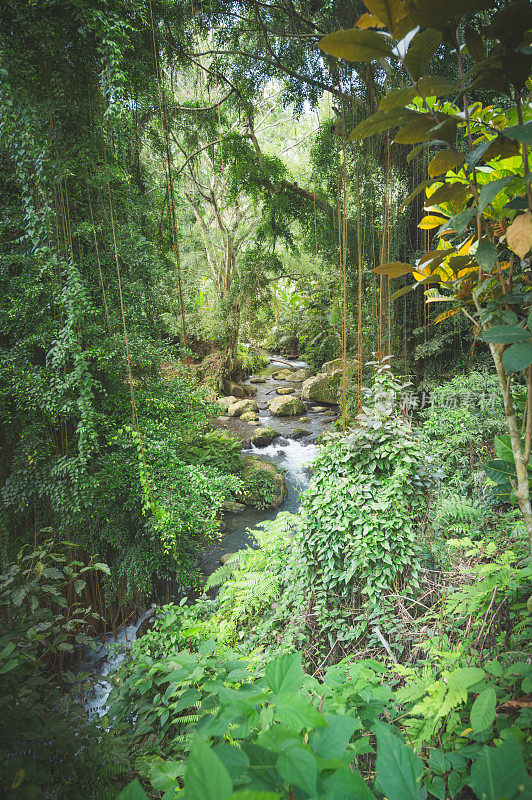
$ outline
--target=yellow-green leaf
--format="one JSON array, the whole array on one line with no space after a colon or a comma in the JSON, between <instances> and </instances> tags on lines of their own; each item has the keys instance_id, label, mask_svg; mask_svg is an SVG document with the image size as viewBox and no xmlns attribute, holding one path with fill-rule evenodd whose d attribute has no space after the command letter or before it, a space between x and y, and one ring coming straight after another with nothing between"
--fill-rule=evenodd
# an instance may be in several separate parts
<instances>
[{"instance_id":1,"label":"yellow-green leaf","mask_svg":"<svg viewBox=\"0 0 532 800\"><path fill-rule=\"evenodd\" d=\"M451 317L461 312L462 308L455 308L453 309L449 309L443 312L436 317L433 321L434 324L438 324Z\"/></svg>"},{"instance_id":2,"label":"yellow-green leaf","mask_svg":"<svg viewBox=\"0 0 532 800\"><path fill-rule=\"evenodd\" d=\"M438 152L432 159L429 164L428 169L429 176L432 177L445 173L463 163L464 157L462 154L450 149Z\"/></svg>"},{"instance_id":3,"label":"yellow-green leaf","mask_svg":"<svg viewBox=\"0 0 532 800\"><path fill-rule=\"evenodd\" d=\"M419 222L417 227L423 230L430 230L440 226L441 225L446 222L446 219L442 217L431 215L427 215Z\"/></svg>"},{"instance_id":4,"label":"yellow-green leaf","mask_svg":"<svg viewBox=\"0 0 532 800\"><path fill-rule=\"evenodd\" d=\"M409 120L398 132L394 138L395 143L404 144L415 144L419 142L428 141L431 137L430 132L436 123L428 114L422 114L416 119Z\"/></svg>"},{"instance_id":5,"label":"yellow-green leaf","mask_svg":"<svg viewBox=\"0 0 532 800\"><path fill-rule=\"evenodd\" d=\"M410 103L417 94L417 90L413 87L407 87L400 89L391 89L379 103L379 110L388 110L392 108L401 107Z\"/></svg>"},{"instance_id":6,"label":"yellow-green leaf","mask_svg":"<svg viewBox=\"0 0 532 800\"><path fill-rule=\"evenodd\" d=\"M443 78L436 76L424 76L419 79L418 84L419 90L424 97L433 96L440 96L449 94L454 86L451 83Z\"/></svg>"},{"instance_id":7,"label":"yellow-green leaf","mask_svg":"<svg viewBox=\"0 0 532 800\"><path fill-rule=\"evenodd\" d=\"M386 275L391 278L397 278L412 272L413 266L408 263L397 261L395 262L385 263L374 269L373 272L377 274Z\"/></svg>"},{"instance_id":8,"label":"yellow-green leaf","mask_svg":"<svg viewBox=\"0 0 532 800\"><path fill-rule=\"evenodd\" d=\"M320 48L329 55L355 62L361 61L365 62L391 55L391 40L374 31L354 28L346 30L340 30L324 36L319 43Z\"/></svg>"},{"instance_id":9,"label":"yellow-green leaf","mask_svg":"<svg viewBox=\"0 0 532 800\"><path fill-rule=\"evenodd\" d=\"M353 140L366 138L377 133L380 133L422 115L410 109L398 108L392 108L386 111L379 111L363 120L360 124L356 126L349 138Z\"/></svg>"},{"instance_id":10,"label":"yellow-green leaf","mask_svg":"<svg viewBox=\"0 0 532 800\"><path fill-rule=\"evenodd\" d=\"M507 241L508 247L512 250L522 259L523 259L532 246L532 214L530 211L516 217L507 230Z\"/></svg>"},{"instance_id":11,"label":"yellow-green leaf","mask_svg":"<svg viewBox=\"0 0 532 800\"><path fill-rule=\"evenodd\" d=\"M404 17L406 12L405 3L400 0L365 0L365 5L373 16L377 17L380 22L387 27L389 31L393 33L397 22Z\"/></svg>"},{"instance_id":12,"label":"yellow-green leaf","mask_svg":"<svg viewBox=\"0 0 532 800\"><path fill-rule=\"evenodd\" d=\"M427 197L427 205L432 206L447 202L453 202L461 204L471 191L468 185L456 182L458 183L448 184L446 183L436 189L434 193Z\"/></svg>"},{"instance_id":13,"label":"yellow-green leaf","mask_svg":"<svg viewBox=\"0 0 532 800\"><path fill-rule=\"evenodd\" d=\"M441 31L429 28L416 34L410 44L406 55L404 59L404 65L416 81L421 75L439 46L442 38Z\"/></svg>"},{"instance_id":14,"label":"yellow-green leaf","mask_svg":"<svg viewBox=\"0 0 532 800\"><path fill-rule=\"evenodd\" d=\"M356 27L360 29L377 28L383 27L379 20L370 13L364 13L359 19L356 24Z\"/></svg>"}]
</instances>

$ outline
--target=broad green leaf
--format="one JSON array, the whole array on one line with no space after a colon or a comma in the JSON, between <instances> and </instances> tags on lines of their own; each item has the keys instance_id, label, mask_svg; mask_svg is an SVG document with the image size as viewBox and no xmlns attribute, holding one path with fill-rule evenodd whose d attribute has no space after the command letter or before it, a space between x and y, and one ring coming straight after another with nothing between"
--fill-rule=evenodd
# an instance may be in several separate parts
<instances>
[{"instance_id":1,"label":"broad green leaf","mask_svg":"<svg viewBox=\"0 0 532 800\"><path fill-rule=\"evenodd\" d=\"M110 575L111 573L109 566L105 563L101 563L99 562L92 565L94 569L96 569Z\"/></svg>"},{"instance_id":2,"label":"broad green leaf","mask_svg":"<svg viewBox=\"0 0 532 800\"><path fill-rule=\"evenodd\" d=\"M333 774L323 780L326 790L326 797L334 798L334 800L361 800L375 800L375 797L359 773L355 770L352 771L345 765L335 770Z\"/></svg>"},{"instance_id":3,"label":"broad green leaf","mask_svg":"<svg viewBox=\"0 0 532 800\"><path fill-rule=\"evenodd\" d=\"M430 186L436 182L434 179L428 179L417 185L417 186L412 192L401 204L399 210L403 210L423 191L429 186Z\"/></svg>"},{"instance_id":4,"label":"broad green leaf","mask_svg":"<svg viewBox=\"0 0 532 800\"><path fill-rule=\"evenodd\" d=\"M430 753L429 762L429 767L434 773L438 775L442 775L448 770L450 766L445 754L442 750L433 749Z\"/></svg>"},{"instance_id":5,"label":"broad green leaf","mask_svg":"<svg viewBox=\"0 0 532 800\"><path fill-rule=\"evenodd\" d=\"M447 779L448 789L451 798L454 798L457 793L461 790L464 784L464 779L458 772L454 771L449 774Z\"/></svg>"},{"instance_id":6,"label":"broad green leaf","mask_svg":"<svg viewBox=\"0 0 532 800\"><path fill-rule=\"evenodd\" d=\"M483 469L491 480L498 484L505 485L510 478L516 479L516 472L515 465L503 460L493 460L482 465Z\"/></svg>"},{"instance_id":7,"label":"broad green leaf","mask_svg":"<svg viewBox=\"0 0 532 800\"><path fill-rule=\"evenodd\" d=\"M216 642L213 638L209 638L201 643L198 648L198 652L202 655L207 656L211 655L214 651L216 647Z\"/></svg>"},{"instance_id":8,"label":"broad green leaf","mask_svg":"<svg viewBox=\"0 0 532 800\"><path fill-rule=\"evenodd\" d=\"M297 692L302 686L304 675L301 665L301 653L294 653L281 656L268 664L265 671L265 678L266 682L272 691L278 694L285 692Z\"/></svg>"},{"instance_id":9,"label":"broad green leaf","mask_svg":"<svg viewBox=\"0 0 532 800\"><path fill-rule=\"evenodd\" d=\"M407 53L404 59L405 66L416 81L419 79L429 62L441 43L442 35L440 31L429 28L416 34L409 45Z\"/></svg>"},{"instance_id":10,"label":"broad green leaf","mask_svg":"<svg viewBox=\"0 0 532 800\"><path fill-rule=\"evenodd\" d=\"M436 123L432 117L427 114L422 114L418 118L409 120L397 133L394 138L395 143L400 144L415 144L427 141L432 138L431 132Z\"/></svg>"},{"instance_id":11,"label":"broad green leaf","mask_svg":"<svg viewBox=\"0 0 532 800\"><path fill-rule=\"evenodd\" d=\"M394 262L383 264L378 267L374 268L373 273L385 275L391 278L395 278L403 276L412 272L413 266L407 263L398 261Z\"/></svg>"},{"instance_id":12,"label":"broad green leaf","mask_svg":"<svg viewBox=\"0 0 532 800\"><path fill-rule=\"evenodd\" d=\"M515 325L495 325L483 333L480 338L485 342L502 343L510 344L517 342L526 342L532 337L531 333L523 328Z\"/></svg>"},{"instance_id":13,"label":"broad green leaf","mask_svg":"<svg viewBox=\"0 0 532 800\"><path fill-rule=\"evenodd\" d=\"M221 743L214 747L213 751L226 768L233 780L238 779L245 771L249 765L249 759L247 755L242 749L226 743Z\"/></svg>"},{"instance_id":14,"label":"broad green leaf","mask_svg":"<svg viewBox=\"0 0 532 800\"><path fill-rule=\"evenodd\" d=\"M454 183L446 183L436 189L434 193L427 198L427 204L436 205L447 202L463 203L468 195L471 191L468 185L460 182L456 182Z\"/></svg>"},{"instance_id":15,"label":"broad green leaf","mask_svg":"<svg viewBox=\"0 0 532 800\"><path fill-rule=\"evenodd\" d=\"M494 689L490 687L482 691L475 700L471 709L470 720L473 732L477 733L482 731L491 726L495 718L496 700L496 694Z\"/></svg>"},{"instance_id":16,"label":"broad green leaf","mask_svg":"<svg viewBox=\"0 0 532 800\"><path fill-rule=\"evenodd\" d=\"M452 84L443 78L436 76L427 75L420 78L418 82L418 86L421 93L424 97L435 96L440 96L449 94L453 88Z\"/></svg>"},{"instance_id":17,"label":"broad green leaf","mask_svg":"<svg viewBox=\"0 0 532 800\"><path fill-rule=\"evenodd\" d=\"M510 373L517 372L527 368L532 362L532 342L519 342L521 343L514 344L505 351L503 357L503 365L506 371Z\"/></svg>"},{"instance_id":18,"label":"broad green leaf","mask_svg":"<svg viewBox=\"0 0 532 800\"><path fill-rule=\"evenodd\" d=\"M315 754L323 758L341 758L353 733L360 725L359 721L354 718L341 715L326 714L325 719L327 723L327 727L323 727L312 733L311 746Z\"/></svg>"},{"instance_id":19,"label":"broad green leaf","mask_svg":"<svg viewBox=\"0 0 532 800\"><path fill-rule=\"evenodd\" d=\"M400 297L405 295L412 291L415 287L414 283L409 285L404 287L403 287L395 292L391 295L390 300L393 301L399 298Z\"/></svg>"},{"instance_id":20,"label":"broad green leaf","mask_svg":"<svg viewBox=\"0 0 532 800\"><path fill-rule=\"evenodd\" d=\"M374 31L353 28L346 30L340 30L324 36L319 43L319 47L327 54L353 62L368 61L392 55L391 40Z\"/></svg>"},{"instance_id":21,"label":"broad green leaf","mask_svg":"<svg viewBox=\"0 0 532 800\"><path fill-rule=\"evenodd\" d=\"M532 147L532 122L528 122L522 125L519 125L506 128L503 132L504 136L518 141L529 147Z\"/></svg>"},{"instance_id":22,"label":"broad green leaf","mask_svg":"<svg viewBox=\"0 0 532 800\"><path fill-rule=\"evenodd\" d=\"M511 444L511 440L509 434L506 434L495 437L494 442L494 446L495 452L498 458L504 461L514 464L514 459Z\"/></svg>"},{"instance_id":23,"label":"broad green leaf","mask_svg":"<svg viewBox=\"0 0 532 800\"><path fill-rule=\"evenodd\" d=\"M317 767L315 758L309 751L299 747L292 747L283 751L279 757L277 763L277 768L282 778L292 785L298 786L311 796L315 795L317 776Z\"/></svg>"},{"instance_id":24,"label":"broad green leaf","mask_svg":"<svg viewBox=\"0 0 532 800\"><path fill-rule=\"evenodd\" d=\"M451 149L447 149L439 152L433 157L428 166L428 172L430 177L435 177L441 174L443 174L463 163L463 155Z\"/></svg>"},{"instance_id":25,"label":"broad green leaf","mask_svg":"<svg viewBox=\"0 0 532 800\"><path fill-rule=\"evenodd\" d=\"M474 761L471 771L471 784L478 798L485 800L507 800L516 796L519 785L525 785L528 780L521 750L518 740L511 736L498 747L485 746L479 758Z\"/></svg>"},{"instance_id":26,"label":"broad green leaf","mask_svg":"<svg viewBox=\"0 0 532 800\"><path fill-rule=\"evenodd\" d=\"M280 694L277 700L275 712L275 719L290 728L297 730L317 728L326 724L324 717L311 705L309 700L302 695L290 692Z\"/></svg>"},{"instance_id":27,"label":"broad green leaf","mask_svg":"<svg viewBox=\"0 0 532 800\"><path fill-rule=\"evenodd\" d=\"M495 265L497 260L497 248L495 244L485 237L480 242L474 255L474 257L478 264L485 270L491 271Z\"/></svg>"},{"instance_id":28,"label":"broad green leaf","mask_svg":"<svg viewBox=\"0 0 532 800\"><path fill-rule=\"evenodd\" d=\"M418 800L419 781L423 771L423 764L421 760L416 754L391 732L391 727L377 722L374 727L377 735L377 754L376 765L378 781L386 797L390 800Z\"/></svg>"},{"instance_id":29,"label":"broad green leaf","mask_svg":"<svg viewBox=\"0 0 532 800\"><path fill-rule=\"evenodd\" d=\"M280 793L267 791L248 789L242 789L231 794L226 800L279 800L283 797Z\"/></svg>"},{"instance_id":30,"label":"broad green leaf","mask_svg":"<svg viewBox=\"0 0 532 800\"><path fill-rule=\"evenodd\" d=\"M431 230L436 228L443 224L446 221L444 217L433 215L427 215L419 222L417 227L423 230Z\"/></svg>"},{"instance_id":31,"label":"broad green leaf","mask_svg":"<svg viewBox=\"0 0 532 800\"><path fill-rule=\"evenodd\" d=\"M484 678L485 674L483 669L476 667L465 667L454 670L449 676L448 681L448 687L458 689L467 689Z\"/></svg>"},{"instance_id":32,"label":"broad green leaf","mask_svg":"<svg viewBox=\"0 0 532 800\"><path fill-rule=\"evenodd\" d=\"M213 751L203 740L196 736L194 739L185 772L185 789L188 800L225 800L232 791L232 782L228 771Z\"/></svg>"},{"instance_id":33,"label":"broad green leaf","mask_svg":"<svg viewBox=\"0 0 532 800\"><path fill-rule=\"evenodd\" d=\"M400 0L366 0L365 4L369 11L381 24L385 25L388 30L393 33L396 23L405 15L404 8L404 3Z\"/></svg>"},{"instance_id":34,"label":"broad green leaf","mask_svg":"<svg viewBox=\"0 0 532 800\"><path fill-rule=\"evenodd\" d=\"M439 800L445 800L445 783L442 777L436 775L432 780L427 782L427 787L431 796L435 797Z\"/></svg>"},{"instance_id":35,"label":"broad green leaf","mask_svg":"<svg viewBox=\"0 0 532 800\"><path fill-rule=\"evenodd\" d=\"M417 90L413 87L404 87L406 88L395 89L391 89L379 103L379 110L387 110L399 107L403 107L412 101L417 95Z\"/></svg>"},{"instance_id":36,"label":"broad green leaf","mask_svg":"<svg viewBox=\"0 0 532 800\"><path fill-rule=\"evenodd\" d=\"M365 119L355 127L349 137L350 140L364 139L375 134L383 132L415 118L424 116L413 110L402 108L392 108L386 111L379 111Z\"/></svg>"},{"instance_id":37,"label":"broad green leaf","mask_svg":"<svg viewBox=\"0 0 532 800\"><path fill-rule=\"evenodd\" d=\"M467 26L464 31L464 39L469 55L477 62L483 61L485 57L484 44L481 36L474 28Z\"/></svg>"},{"instance_id":38,"label":"broad green leaf","mask_svg":"<svg viewBox=\"0 0 532 800\"><path fill-rule=\"evenodd\" d=\"M440 232L450 229L454 229L458 235L459 234L463 233L471 220L475 217L477 212L476 208L466 208L461 211L441 227Z\"/></svg>"},{"instance_id":39,"label":"broad green leaf","mask_svg":"<svg viewBox=\"0 0 532 800\"><path fill-rule=\"evenodd\" d=\"M185 765L185 761L166 761L162 762L155 762L149 770L149 779L154 789L164 792L173 787L178 787L177 778L183 776Z\"/></svg>"},{"instance_id":40,"label":"broad green leaf","mask_svg":"<svg viewBox=\"0 0 532 800\"><path fill-rule=\"evenodd\" d=\"M138 779L135 779L123 789L118 796L117 800L149 800L146 794L139 783Z\"/></svg>"},{"instance_id":41,"label":"broad green leaf","mask_svg":"<svg viewBox=\"0 0 532 800\"><path fill-rule=\"evenodd\" d=\"M508 247L512 250L522 259L523 259L532 246L532 212L528 211L527 213L517 216L507 230L507 241Z\"/></svg>"},{"instance_id":42,"label":"broad green leaf","mask_svg":"<svg viewBox=\"0 0 532 800\"><path fill-rule=\"evenodd\" d=\"M479 213L483 212L486 206L490 204L495 198L516 176L506 176L491 182L482 187L479 198L479 206L478 204Z\"/></svg>"}]
</instances>

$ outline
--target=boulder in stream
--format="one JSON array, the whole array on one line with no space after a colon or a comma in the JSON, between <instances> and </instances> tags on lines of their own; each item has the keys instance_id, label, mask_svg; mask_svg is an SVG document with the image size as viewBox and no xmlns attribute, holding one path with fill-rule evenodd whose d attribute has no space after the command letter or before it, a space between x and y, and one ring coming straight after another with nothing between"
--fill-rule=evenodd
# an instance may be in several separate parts
<instances>
[{"instance_id":1,"label":"boulder in stream","mask_svg":"<svg viewBox=\"0 0 532 800\"><path fill-rule=\"evenodd\" d=\"M223 385L224 392L228 395L232 395L237 398L244 398L246 395L244 388L239 384L231 380L224 380Z\"/></svg>"},{"instance_id":2,"label":"boulder in stream","mask_svg":"<svg viewBox=\"0 0 532 800\"><path fill-rule=\"evenodd\" d=\"M291 380L291 377L293 373L291 369L285 369L277 371L272 375L273 379L278 380Z\"/></svg>"},{"instance_id":3,"label":"boulder in stream","mask_svg":"<svg viewBox=\"0 0 532 800\"><path fill-rule=\"evenodd\" d=\"M310 411L314 413L319 413L324 412L328 410L327 407L321 406L314 406L310 408Z\"/></svg>"},{"instance_id":4,"label":"boulder in stream","mask_svg":"<svg viewBox=\"0 0 532 800\"><path fill-rule=\"evenodd\" d=\"M231 417L239 417L243 414L247 412L258 412L258 405L254 400L250 399L241 399L243 400L238 400L231 404L228 409L228 415Z\"/></svg>"},{"instance_id":5,"label":"boulder in stream","mask_svg":"<svg viewBox=\"0 0 532 800\"><path fill-rule=\"evenodd\" d=\"M289 439L298 440L306 436L310 435L310 431L304 428L299 427L293 430L287 435Z\"/></svg>"},{"instance_id":6,"label":"boulder in stream","mask_svg":"<svg viewBox=\"0 0 532 800\"><path fill-rule=\"evenodd\" d=\"M292 387L276 387L276 391L277 395L285 395L294 394L296 390Z\"/></svg>"},{"instance_id":7,"label":"boulder in stream","mask_svg":"<svg viewBox=\"0 0 532 800\"><path fill-rule=\"evenodd\" d=\"M276 431L271 428L267 428L257 427L253 433L253 435L251 438L251 443L257 447L266 447L270 445L275 438L280 434Z\"/></svg>"},{"instance_id":8,"label":"boulder in stream","mask_svg":"<svg viewBox=\"0 0 532 800\"><path fill-rule=\"evenodd\" d=\"M322 373L310 378L303 382L301 395L303 400L313 400L322 403L327 403L336 404L338 400L338 393L342 376L340 371L328 373Z\"/></svg>"},{"instance_id":9,"label":"boulder in stream","mask_svg":"<svg viewBox=\"0 0 532 800\"><path fill-rule=\"evenodd\" d=\"M156 619L156 615L158 608L154 606L148 610L143 620L138 627L136 631L136 638L138 639L145 635L148 632L153 629Z\"/></svg>"},{"instance_id":10,"label":"boulder in stream","mask_svg":"<svg viewBox=\"0 0 532 800\"><path fill-rule=\"evenodd\" d=\"M219 397L216 401L217 404L224 413L226 413L230 405L236 402L238 398L233 395L229 396Z\"/></svg>"},{"instance_id":11,"label":"boulder in stream","mask_svg":"<svg viewBox=\"0 0 532 800\"><path fill-rule=\"evenodd\" d=\"M312 373L309 369L305 368L301 368L292 373L290 377L290 381L301 383L310 378Z\"/></svg>"},{"instance_id":12,"label":"boulder in stream","mask_svg":"<svg viewBox=\"0 0 532 800\"><path fill-rule=\"evenodd\" d=\"M254 377L250 378L250 383L253 384L262 384L266 383L266 379L262 377Z\"/></svg>"},{"instance_id":13,"label":"boulder in stream","mask_svg":"<svg viewBox=\"0 0 532 800\"><path fill-rule=\"evenodd\" d=\"M241 413L240 419L245 422L258 422L258 416L256 412L249 411L242 414Z\"/></svg>"},{"instance_id":14,"label":"boulder in stream","mask_svg":"<svg viewBox=\"0 0 532 800\"><path fill-rule=\"evenodd\" d=\"M293 396L278 396L271 400L269 404L269 409L272 415L281 416L293 416L302 414L306 411L306 407L300 398Z\"/></svg>"},{"instance_id":15,"label":"boulder in stream","mask_svg":"<svg viewBox=\"0 0 532 800\"><path fill-rule=\"evenodd\" d=\"M301 423L309 423L310 421L309 417L307 416L301 416L298 421Z\"/></svg>"},{"instance_id":16,"label":"boulder in stream","mask_svg":"<svg viewBox=\"0 0 532 800\"><path fill-rule=\"evenodd\" d=\"M284 500L287 492L284 474L276 465L257 456L244 456L244 467L241 475L244 485L244 491L246 502L255 506L261 507L262 498L257 495L254 485L257 478L264 478L270 483L272 490L272 496L268 507L274 509L280 507Z\"/></svg>"},{"instance_id":17,"label":"boulder in stream","mask_svg":"<svg viewBox=\"0 0 532 800\"><path fill-rule=\"evenodd\" d=\"M244 512L246 507L244 504L235 501L227 500L223 504L223 511L227 513L232 513L236 514Z\"/></svg>"}]
</instances>

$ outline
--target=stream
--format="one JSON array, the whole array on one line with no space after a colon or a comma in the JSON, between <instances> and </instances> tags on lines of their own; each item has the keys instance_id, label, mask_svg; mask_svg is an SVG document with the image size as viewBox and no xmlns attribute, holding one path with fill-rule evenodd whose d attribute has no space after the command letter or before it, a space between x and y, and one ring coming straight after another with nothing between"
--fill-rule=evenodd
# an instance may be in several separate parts
<instances>
[{"instance_id":1,"label":"stream","mask_svg":"<svg viewBox=\"0 0 532 800\"><path fill-rule=\"evenodd\" d=\"M297 359L284 358L278 361L273 355L268 366L256 376L266 379L264 383L255 384L247 383L256 387L257 393L254 398L259 406L259 422L246 423L238 418L224 418L223 427L237 434L243 440L249 439L256 427L271 427L281 434L269 446L260 448L251 445L243 454L248 453L274 463L285 472L287 496L279 509L259 510L249 506L241 513L226 513L220 540L205 549L200 559L200 567L206 577L219 567L222 555L235 552L247 546L255 547L255 542L249 531L262 521L274 519L281 510L297 514L300 504L300 494L308 485L310 476L308 468L318 453L317 437L330 426L335 417L331 415L332 407L318 413L311 410L315 405L314 401L306 402L308 423L299 423L299 416L283 417L271 415L267 405L276 395L276 386L293 387L300 396L301 383L274 379L272 375L281 369L291 368L295 370L307 367L306 363ZM138 627L150 612L146 611L134 623L122 626L117 630L116 639L112 636L98 639L99 649L94 652L86 648L82 650L83 669L99 677L85 702L90 719L105 714L110 685L104 678L124 660L130 643L135 639ZM288 435L297 427L306 429L310 433L298 440L288 439Z\"/></svg>"}]
</instances>

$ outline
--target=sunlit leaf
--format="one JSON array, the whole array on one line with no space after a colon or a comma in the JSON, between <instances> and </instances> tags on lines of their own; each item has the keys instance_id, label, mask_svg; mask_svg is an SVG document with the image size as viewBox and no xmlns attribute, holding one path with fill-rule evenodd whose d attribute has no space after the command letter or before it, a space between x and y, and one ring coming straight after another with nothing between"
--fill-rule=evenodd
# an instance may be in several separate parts
<instances>
[{"instance_id":1,"label":"sunlit leaf","mask_svg":"<svg viewBox=\"0 0 532 800\"><path fill-rule=\"evenodd\" d=\"M356 24L356 27L364 30L370 28L380 28L385 27L379 21L376 17L369 13L364 13L359 19Z\"/></svg>"},{"instance_id":2,"label":"sunlit leaf","mask_svg":"<svg viewBox=\"0 0 532 800\"><path fill-rule=\"evenodd\" d=\"M434 193L427 197L427 201L432 205L438 205L447 202L454 202L459 204L463 203L468 195L471 194L471 190L467 184L458 182L450 184L444 184L436 189Z\"/></svg>"},{"instance_id":3,"label":"sunlit leaf","mask_svg":"<svg viewBox=\"0 0 532 800\"><path fill-rule=\"evenodd\" d=\"M417 227L423 230L430 230L440 226L445 222L445 218L437 216L431 215L427 215L419 222Z\"/></svg>"},{"instance_id":4,"label":"sunlit leaf","mask_svg":"<svg viewBox=\"0 0 532 800\"><path fill-rule=\"evenodd\" d=\"M346 30L340 30L324 36L319 43L320 48L329 55L355 62L364 62L392 55L392 48L390 39L374 31L354 28Z\"/></svg>"},{"instance_id":5,"label":"sunlit leaf","mask_svg":"<svg viewBox=\"0 0 532 800\"><path fill-rule=\"evenodd\" d=\"M386 263L374 268L373 272L377 274L386 275L391 278L396 278L411 273L413 269L413 265L403 262L398 261L394 262Z\"/></svg>"},{"instance_id":6,"label":"sunlit leaf","mask_svg":"<svg viewBox=\"0 0 532 800\"><path fill-rule=\"evenodd\" d=\"M435 124L434 119L427 114L423 114L417 119L411 119L398 131L394 138L395 144L414 144L427 141L432 138L431 132Z\"/></svg>"},{"instance_id":7,"label":"sunlit leaf","mask_svg":"<svg viewBox=\"0 0 532 800\"><path fill-rule=\"evenodd\" d=\"M421 76L429 62L441 43L442 35L440 31L429 28L425 30L417 33L410 44L404 60L405 67L416 81Z\"/></svg>"},{"instance_id":8,"label":"sunlit leaf","mask_svg":"<svg viewBox=\"0 0 532 800\"><path fill-rule=\"evenodd\" d=\"M385 111L380 111L368 117L359 124L355 128L350 135L350 140L363 139L375 134L383 132L419 116L423 116L412 110L401 108L392 108Z\"/></svg>"},{"instance_id":9,"label":"sunlit leaf","mask_svg":"<svg viewBox=\"0 0 532 800\"><path fill-rule=\"evenodd\" d=\"M464 155L453 150L449 149L438 152L431 160L428 166L428 172L430 177L434 177L445 173L463 163Z\"/></svg>"},{"instance_id":10,"label":"sunlit leaf","mask_svg":"<svg viewBox=\"0 0 532 800\"><path fill-rule=\"evenodd\" d=\"M512 250L522 259L523 259L532 246L532 214L529 210L527 213L517 216L507 230L507 241L508 247Z\"/></svg>"},{"instance_id":11,"label":"sunlit leaf","mask_svg":"<svg viewBox=\"0 0 532 800\"><path fill-rule=\"evenodd\" d=\"M455 315L460 313L462 309L461 308L453 309L449 309L443 312L436 317L433 321L434 324L438 324L451 317Z\"/></svg>"},{"instance_id":12,"label":"sunlit leaf","mask_svg":"<svg viewBox=\"0 0 532 800\"><path fill-rule=\"evenodd\" d=\"M392 108L402 107L410 103L417 94L415 87L406 87L399 89L391 89L379 103L379 110L388 110Z\"/></svg>"},{"instance_id":13,"label":"sunlit leaf","mask_svg":"<svg viewBox=\"0 0 532 800\"><path fill-rule=\"evenodd\" d=\"M483 212L486 206L490 204L495 198L509 183L515 179L515 176L506 176L496 180L492 181L482 187L479 198L479 203L478 205L479 213Z\"/></svg>"}]
</instances>

